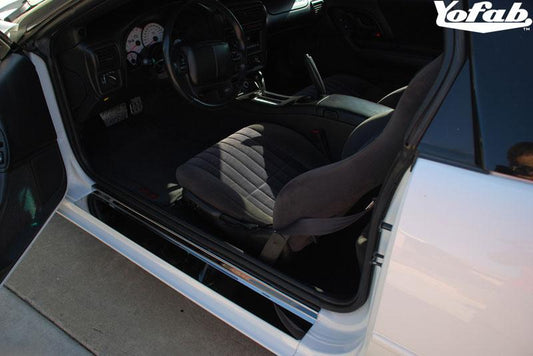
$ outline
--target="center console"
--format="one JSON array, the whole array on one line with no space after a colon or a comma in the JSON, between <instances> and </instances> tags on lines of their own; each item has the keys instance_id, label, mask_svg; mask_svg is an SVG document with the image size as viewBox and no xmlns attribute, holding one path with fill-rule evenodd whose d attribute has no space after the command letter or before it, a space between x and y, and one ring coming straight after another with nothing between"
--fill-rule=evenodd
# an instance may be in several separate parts
<instances>
[{"instance_id":1,"label":"center console","mask_svg":"<svg viewBox=\"0 0 533 356\"><path fill-rule=\"evenodd\" d=\"M349 125L356 126L372 116L383 114L392 111L390 107L373 102L360 98L344 95L334 94L328 95L318 100L312 100L299 96L289 96L261 90L257 90L241 96L238 99L243 106L254 107L264 113L280 113L310 115L319 116L327 119L339 121Z\"/></svg>"},{"instance_id":2,"label":"center console","mask_svg":"<svg viewBox=\"0 0 533 356\"><path fill-rule=\"evenodd\" d=\"M262 1L248 1L246 2L236 2L227 4L228 8L230 9L242 26L245 35L245 39L247 56L247 68L248 74L262 69L266 63L266 29L267 13Z\"/></svg>"},{"instance_id":3,"label":"center console","mask_svg":"<svg viewBox=\"0 0 533 356\"><path fill-rule=\"evenodd\" d=\"M333 94L329 95L325 84L314 60L309 54L305 54L304 59L307 70L317 93L317 98L313 98L301 96L287 96L267 91L264 80L260 72L255 73L249 85L237 99L254 104L260 104L265 105L270 108L275 107L277 112L298 113L305 114L318 115L323 118L341 121L353 126L357 126L365 120L373 116L386 113L392 111L392 108L360 98L345 95ZM285 110L280 110L281 106Z\"/></svg>"}]
</instances>

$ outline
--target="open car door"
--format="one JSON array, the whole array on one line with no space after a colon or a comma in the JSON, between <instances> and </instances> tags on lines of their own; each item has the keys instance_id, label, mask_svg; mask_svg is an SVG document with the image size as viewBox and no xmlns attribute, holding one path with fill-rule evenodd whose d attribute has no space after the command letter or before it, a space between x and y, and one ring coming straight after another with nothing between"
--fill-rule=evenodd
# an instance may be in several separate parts
<instances>
[{"instance_id":1,"label":"open car door","mask_svg":"<svg viewBox=\"0 0 533 356\"><path fill-rule=\"evenodd\" d=\"M64 196L67 184L66 173L56 138L56 134L35 68L29 59L21 53L10 52L11 43L4 34L0 34L0 246L0 282L2 281L46 223Z\"/></svg>"}]
</instances>

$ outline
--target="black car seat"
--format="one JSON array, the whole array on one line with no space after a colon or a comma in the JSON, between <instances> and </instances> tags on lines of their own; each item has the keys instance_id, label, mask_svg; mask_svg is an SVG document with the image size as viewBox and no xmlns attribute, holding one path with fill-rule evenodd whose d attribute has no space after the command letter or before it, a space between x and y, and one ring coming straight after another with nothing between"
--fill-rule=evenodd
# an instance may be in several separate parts
<instances>
[{"instance_id":1,"label":"black car seat","mask_svg":"<svg viewBox=\"0 0 533 356\"><path fill-rule=\"evenodd\" d=\"M323 153L302 135L288 128L268 123L248 126L238 131L192 158L177 169L177 180L184 190L184 198L191 202L236 240L242 248L250 248L260 253L263 259L272 262L286 249L297 251L306 246L313 236L321 236L341 229L354 220L358 215L346 215L363 196L381 185L397 154L401 150L406 130L437 76L441 62L440 56L420 71L411 82L399 102L396 110L370 118L355 128L345 144L342 159L335 162L329 162Z\"/></svg>"}]
</instances>

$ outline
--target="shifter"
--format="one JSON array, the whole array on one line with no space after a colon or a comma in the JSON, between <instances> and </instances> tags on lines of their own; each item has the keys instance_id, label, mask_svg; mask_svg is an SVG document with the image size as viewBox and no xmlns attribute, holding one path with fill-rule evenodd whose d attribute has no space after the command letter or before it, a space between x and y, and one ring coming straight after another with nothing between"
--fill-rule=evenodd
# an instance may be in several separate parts
<instances>
[{"instance_id":1,"label":"shifter","mask_svg":"<svg viewBox=\"0 0 533 356\"><path fill-rule=\"evenodd\" d=\"M318 94L318 98L321 98L327 95L327 94L324 82L321 76L313 59L309 54L305 54L305 61L307 69Z\"/></svg>"}]
</instances>

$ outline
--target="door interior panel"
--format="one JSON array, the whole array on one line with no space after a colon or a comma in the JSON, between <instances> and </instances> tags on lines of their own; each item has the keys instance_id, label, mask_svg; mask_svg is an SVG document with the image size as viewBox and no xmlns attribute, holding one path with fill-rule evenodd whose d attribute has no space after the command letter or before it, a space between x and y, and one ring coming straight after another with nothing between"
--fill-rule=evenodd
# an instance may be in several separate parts
<instances>
[{"instance_id":1,"label":"door interior panel","mask_svg":"<svg viewBox=\"0 0 533 356\"><path fill-rule=\"evenodd\" d=\"M63 197L66 187L66 173L56 139L56 135L35 69L27 57L19 54L11 54L0 63L0 127L0 281L5 276L43 226Z\"/></svg>"},{"instance_id":2,"label":"door interior panel","mask_svg":"<svg viewBox=\"0 0 533 356\"><path fill-rule=\"evenodd\" d=\"M432 2L421 0L415 1L381 0L348 3L340 2L337 6L337 0L333 0L329 6L328 15L335 27L351 44L356 51L362 51L370 49L400 52L407 54L432 57L440 53L442 46L442 29L435 24L436 11Z\"/></svg>"},{"instance_id":3,"label":"door interior panel","mask_svg":"<svg viewBox=\"0 0 533 356\"><path fill-rule=\"evenodd\" d=\"M443 33L441 27L436 26L436 21L437 13L433 1L421 0L378 0L379 7L390 28L392 44L398 48L402 48L406 51L415 51L420 55L427 55L433 57L441 53L443 46Z\"/></svg>"},{"instance_id":4,"label":"door interior panel","mask_svg":"<svg viewBox=\"0 0 533 356\"><path fill-rule=\"evenodd\" d=\"M319 61L325 72L333 71L357 75L383 87L392 90L407 84L417 71L432 60L442 51L443 37L442 29L435 25L436 12L433 2L425 0L363 0L359 1L337 0L328 0L326 4L326 18L323 22L319 37Z\"/></svg>"}]
</instances>

